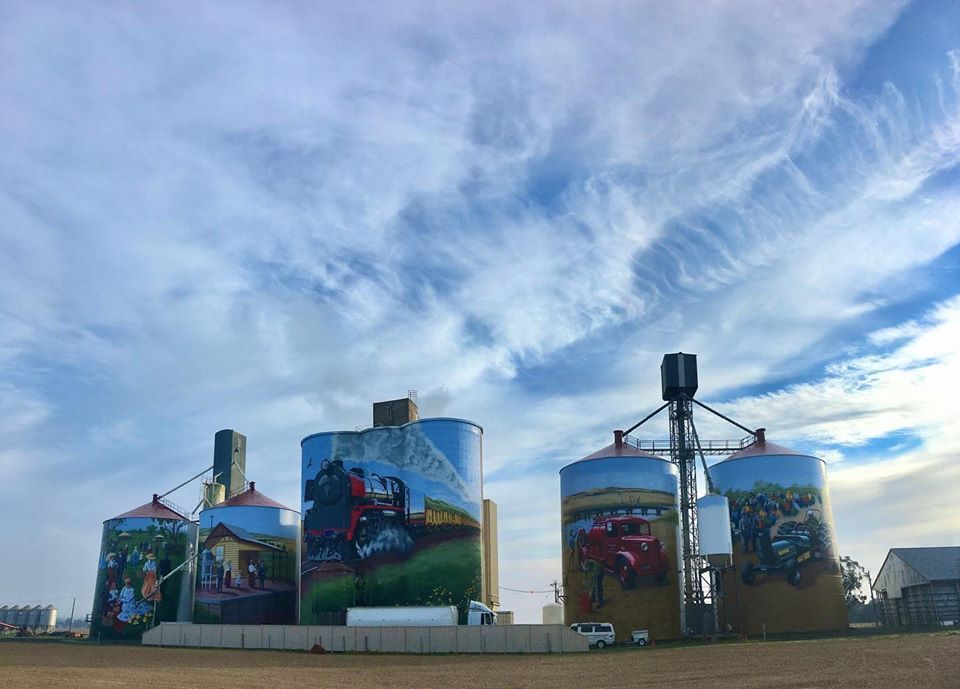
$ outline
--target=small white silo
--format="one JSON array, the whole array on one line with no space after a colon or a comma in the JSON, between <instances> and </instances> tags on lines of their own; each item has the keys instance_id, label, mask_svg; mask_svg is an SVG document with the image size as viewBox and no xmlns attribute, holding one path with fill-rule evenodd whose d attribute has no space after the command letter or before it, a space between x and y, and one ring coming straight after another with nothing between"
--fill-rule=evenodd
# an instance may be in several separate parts
<instances>
[{"instance_id":1,"label":"small white silo","mask_svg":"<svg viewBox=\"0 0 960 689\"><path fill-rule=\"evenodd\" d=\"M542 624L564 624L563 613L563 606L558 603L548 603L542 607Z\"/></svg>"}]
</instances>

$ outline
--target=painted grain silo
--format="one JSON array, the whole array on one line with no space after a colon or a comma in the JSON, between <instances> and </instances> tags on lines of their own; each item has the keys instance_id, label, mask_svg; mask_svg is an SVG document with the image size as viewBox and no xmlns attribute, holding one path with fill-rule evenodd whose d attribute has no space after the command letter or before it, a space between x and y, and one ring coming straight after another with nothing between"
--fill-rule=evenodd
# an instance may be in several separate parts
<instances>
[{"instance_id":1,"label":"painted grain silo","mask_svg":"<svg viewBox=\"0 0 960 689\"><path fill-rule=\"evenodd\" d=\"M726 604L722 613L724 623L745 634L768 632L796 632L846 629L847 621L835 528L823 460L768 442L761 428L757 441L711 467L710 472L716 490L729 499L733 548L733 566L724 577Z\"/></svg>"},{"instance_id":2,"label":"painted grain silo","mask_svg":"<svg viewBox=\"0 0 960 689\"><path fill-rule=\"evenodd\" d=\"M678 470L669 461L644 453L624 443L620 431L615 431L615 443L560 469L565 624L580 622L608 622L613 624L619 641L627 640L633 630L648 629L652 639L672 639L681 637L679 556Z\"/></svg>"},{"instance_id":3,"label":"painted grain silo","mask_svg":"<svg viewBox=\"0 0 960 689\"><path fill-rule=\"evenodd\" d=\"M170 504L155 495L150 502L104 522L91 623L91 638L139 639L142 632L163 621L190 622L192 617L194 568L193 557L197 544L198 526ZM158 586L159 577L172 576Z\"/></svg>"},{"instance_id":4,"label":"painted grain silo","mask_svg":"<svg viewBox=\"0 0 960 689\"><path fill-rule=\"evenodd\" d=\"M199 560L194 609L194 623L248 624L296 624L300 514L260 493L251 481L246 489L227 500L203 510L200 514Z\"/></svg>"},{"instance_id":5,"label":"painted grain silo","mask_svg":"<svg viewBox=\"0 0 960 689\"><path fill-rule=\"evenodd\" d=\"M456 605L464 623L469 601L479 599L482 589L481 527L481 482L482 428L474 422L452 418L419 419L412 399L374 404L374 427L363 431L317 433L302 439L302 523L300 624L341 623L347 606Z\"/></svg>"}]
</instances>

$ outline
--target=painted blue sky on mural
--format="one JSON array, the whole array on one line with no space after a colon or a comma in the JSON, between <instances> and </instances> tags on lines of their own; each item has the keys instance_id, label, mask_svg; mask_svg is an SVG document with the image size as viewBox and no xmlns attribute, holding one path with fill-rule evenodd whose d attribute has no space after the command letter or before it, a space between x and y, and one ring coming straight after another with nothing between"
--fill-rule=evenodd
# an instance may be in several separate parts
<instances>
[{"instance_id":1,"label":"painted blue sky on mural","mask_svg":"<svg viewBox=\"0 0 960 689\"><path fill-rule=\"evenodd\" d=\"M468 417L484 425L485 496L500 502L501 584L514 588L544 589L559 573L559 467L611 442L610 429L626 427L658 405L660 356L675 350L699 354L701 398L778 442L827 459L839 539L845 551L876 572L889 546L949 545L960 529L954 489L960 479L954 393L960 379L960 3L879 1L805 4L772 1L725 3L369 3L360 7L256 2L229 5L6 3L0 10L4 68L0 80L0 394L0 501L7 531L5 553L22 566L0 569L7 604L83 602L93 588L101 521L141 504L211 463L213 433L229 426L249 436L248 474L268 496L298 506L299 440L309 433L368 425L371 402L417 390L424 415ZM504 593L503 604L530 622L546 598ZM739 431L697 415L705 438L739 438ZM189 508L200 498L192 486L170 497ZM646 437L667 437L663 419L647 427ZM67 585L57 563L77 563Z\"/></svg>"}]
</instances>

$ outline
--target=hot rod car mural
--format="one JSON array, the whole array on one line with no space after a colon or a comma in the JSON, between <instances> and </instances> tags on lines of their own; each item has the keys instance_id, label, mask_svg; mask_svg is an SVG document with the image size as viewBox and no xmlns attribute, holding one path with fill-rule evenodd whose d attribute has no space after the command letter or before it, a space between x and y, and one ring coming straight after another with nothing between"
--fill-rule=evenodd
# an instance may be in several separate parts
<instances>
[{"instance_id":1,"label":"hot rod car mural","mask_svg":"<svg viewBox=\"0 0 960 689\"><path fill-rule=\"evenodd\" d=\"M759 563L748 561L744 563L741 573L741 580L748 585L755 583L757 573L783 572L789 585L799 586L801 582L801 567L808 562L828 558L831 541L830 535L822 521L819 510L812 508L807 511L805 522L788 521L779 525L775 536L770 536L770 529L764 528L757 531Z\"/></svg>"},{"instance_id":2,"label":"hot rod car mural","mask_svg":"<svg viewBox=\"0 0 960 689\"><path fill-rule=\"evenodd\" d=\"M616 576L624 589L634 588L638 576L653 576L658 583L666 583L668 576L669 562L665 548L659 539L652 534L648 521L634 515L596 518L590 530L580 529L577 539L580 561L594 560Z\"/></svg>"}]
</instances>

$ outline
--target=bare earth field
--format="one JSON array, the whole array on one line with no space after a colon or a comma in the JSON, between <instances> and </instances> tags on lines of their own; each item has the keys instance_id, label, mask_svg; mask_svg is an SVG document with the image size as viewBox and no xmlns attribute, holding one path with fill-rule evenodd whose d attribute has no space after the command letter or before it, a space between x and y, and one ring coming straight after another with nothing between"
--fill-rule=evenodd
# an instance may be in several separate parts
<instances>
[{"instance_id":1,"label":"bare earth field","mask_svg":"<svg viewBox=\"0 0 960 689\"><path fill-rule=\"evenodd\" d=\"M341 688L346 687L417 689L555 688L660 687L682 688L725 687L756 689L836 687L944 689L960 687L960 633L941 633L878 637L753 643L629 650L610 650L560 656L458 656L324 655L270 651L175 649L9 641L0 643L0 686L43 689L124 687L231 689Z\"/></svg>"}]
</instances>

